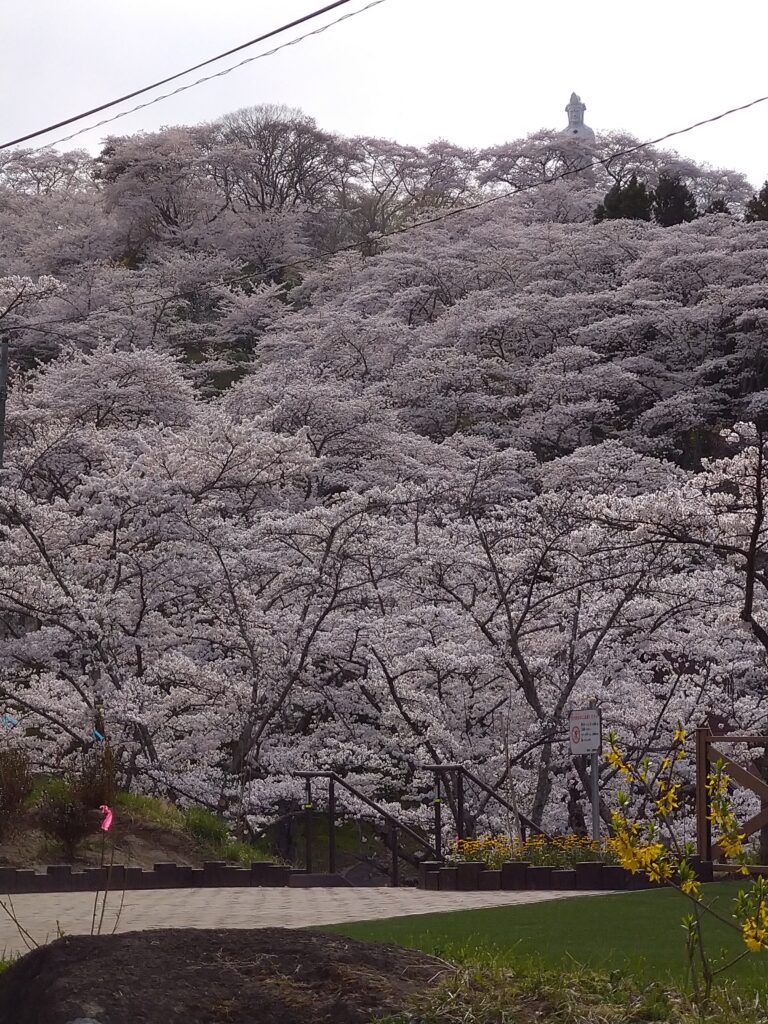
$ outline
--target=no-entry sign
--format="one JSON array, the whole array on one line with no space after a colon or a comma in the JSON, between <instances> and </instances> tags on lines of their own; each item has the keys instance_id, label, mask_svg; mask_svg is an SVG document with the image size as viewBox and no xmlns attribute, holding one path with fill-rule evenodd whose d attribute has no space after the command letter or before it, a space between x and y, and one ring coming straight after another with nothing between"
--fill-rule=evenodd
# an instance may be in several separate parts
<instances>
[{"instance_id":1,"label":"no-entry sign","mask_svg":"<svg viewBox=\"0 0 768 1024\"><path fill-rule=\"evenodd\" d=\"M599 709L595 708L580 710L575 710L570 713L569 721L570 752L575 755L592 754L599 753L602 747L601 724L601 715Z\"/></svg>"}]
</instances>

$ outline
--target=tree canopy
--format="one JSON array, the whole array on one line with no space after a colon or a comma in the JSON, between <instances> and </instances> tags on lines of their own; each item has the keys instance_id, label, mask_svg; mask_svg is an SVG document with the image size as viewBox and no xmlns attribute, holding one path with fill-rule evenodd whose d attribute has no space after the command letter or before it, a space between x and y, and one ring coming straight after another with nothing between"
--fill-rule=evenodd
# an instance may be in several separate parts
<instances>
[{"instance_id":1,"label":"tree canopy","mask_svg":"<svg viewBox=\"0 0 768 1024\"><path fill-rule=\"evenodd\" d=\"M624 184L616 182L607 193L603 201L595 210L595 222L599 223L605 220L627 219L649 221L654 207L655 195L653 191L648 190L644 182L638 180L637 175L633 172L628 181Z\"/></svg>"},{"instance_id":2,"label":"tree canopy","mask_svg":"<svg viewBox=\"0 0 768 1024\"><path fill-rule=\"evenodd\" d=\"M670 227L678 224L687 223L695 219L698 212L697 205L694 195L677 174L672 175L665 173L661 173L653 195L653 205L654 217L657 223L664 227ZM717 209L710 212L726 212Z\"/></svg>"},{"instance_id":3,"label":"tree canopy","mask_svg":"<svg viewBox=\"0 0 768 1024\"><path fill-rule=\"evenodd\" d=\"M768 220L768 181L766 181L758 193L749 200L746 205L745 220L749 222L758 221L764 221Z\"/></svg>"},{"instance_id":4,"label":"tree canopy","mask_svg":"<svg viewBox=\"0 0 768 1024\"><path fill-rule=\"evenodd\" d=\"M765 729L768 605L765 557L766 359L768 230L745 179L609 135L591 153L549 132L476 153L439 141L424 148L325 133L298 111L257 107L212 124L109 140L101 154L12 151L0 166L0 327L11 341L6 470L0 479L0 712L13 713L2 740L26 748L42 770L69 764L104 731L127 784L209 802L257 825L298 795L297 767L332 768L399 812L402 792L414 793L413 819L428 814L428 762L467 762L491 784L511 788L522 811L554 829L565 827L574 791L584 796L587 776L565 746L567 710L596 700L637 764L680 721L693 726L717 711L748 731ZM619 786L615 773L603 766L599 781L606 798Z\"/></svg>"}]
</instances>

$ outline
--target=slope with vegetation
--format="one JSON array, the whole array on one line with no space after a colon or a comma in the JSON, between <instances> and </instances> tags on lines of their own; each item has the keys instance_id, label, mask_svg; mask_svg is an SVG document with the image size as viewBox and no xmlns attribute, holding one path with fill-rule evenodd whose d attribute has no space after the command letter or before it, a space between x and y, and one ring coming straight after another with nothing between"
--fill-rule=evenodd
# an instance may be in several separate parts
<instances>
[{"instance_id":1,"label":"slope with vegetation","mask_svg":"<svg viewBox=\"0 0 768 1024\"><path fill-rule=\"evenodd\" d=\"M399 813L426 818L431 780L424 763L465 761L549 828L582 828L587 777L564 743L567 708L595 699L636 764L679 722L697 723L715 714L751 732L766 727L763 680L768 648L764 489L768 232L761 199L736 172L702 167L615 133L591 151L548 131L477 154L440 142L421 151L381 140L332 138L296 112L257 108L212 124L108 141L101 155L12 152L0 171L0 323L10 338L13 374L0 509L0 696L4 742L29 752L37 772L69 766L103 734L116 758L120 787L218 807L246 830L285 814L302 798L297 767L332 768ZM607 815L618 783L608 764L599 777ZM647 216L622 204L643 182Z\"/></svg>"}]
</instances>

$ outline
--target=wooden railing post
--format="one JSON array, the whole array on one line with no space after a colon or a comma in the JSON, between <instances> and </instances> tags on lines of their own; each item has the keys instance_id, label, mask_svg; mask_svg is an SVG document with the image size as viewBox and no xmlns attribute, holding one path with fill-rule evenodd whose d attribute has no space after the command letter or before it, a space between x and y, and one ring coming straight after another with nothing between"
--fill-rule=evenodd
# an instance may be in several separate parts
<instances>
[{"instance_id":1,"label":"wooden railing post","mask_svg":"<svg viewBox=\"0 0 768 1024\"><path fill-rule=\"evenodd\" d=\"M465 820L464 797L464 772L462 767L456 768L456 793L457 815L457 838L462 841L465 837Z\"/></svg>"},{"instance_id":2,"label":"wooden railing post","mask_svg":"<svg viewBox=\"0 0 768 1024\"><path fill-rule=\"evenodd\" d=\"M387 823L392 855L391 875L393 885L399 885L399 862L401 855L400 835L402 834L424 850L430 858L435 858L436 854L429 840L420 834L407 824L394 816L336 773L327 771L301 771L294 774L305 779L306 801L304 805L306 838L306 872L311 875L313 868L313 825L312 818L313 810L311 779L323 778L329 780L328 801L329 854L330 873L335 875L336 859L336 842L335 827L337 786L342 788L377 814ZM404 859L412 859L408 856Z\"/></svg>"},{"instance_id":3,"label":"wooden railing post","mask_svg":"<svg viewBox=\"0 0 768 1024\"><path fill-rule=\"evenodd\" d=\"M435 772L434 822L434 842L436 857L437 860L442 860L442 810L441 787L441 781L439 772Z\"/></svg>"},{"instance_id":4,"label":"wooden railing post","mask_svg":"<svg viewBox=\"0 0 768 1024\"><path fill-rule=\"evenodd\" d=\"M312 846L312 830L313 822L312 818L313 812L312 793L311 778L307 776L305 782L305 803L304 807L305 813L305 868L307 874L312 874L313 865Z\"/></svg>"},{"instance_id":5,"label":"wooden railing post","mask_svg":"<svg viewBox=\"0 0 768 1024\"><path fill-rule=\"evenodd\" d=\"M391 882L393 887L399 887L399 837L397 825L390 824L391 848Z\"/></svg>"},{"instance_id":6,"label":"wooden railing post","mask_svg":"<svg viewBox=\"0 0 768 1024\"><path fill-rule=\"evenodd\" d=\"M696 816L697 850L698 856L704 861L710 861L712 857L712 842L710 812L710 798L707 788L708 766L708 745L712 735L708 726L697 726L696 733Z\"/></svg>"},{"instance_id":7,"label":"wooden railing post","mask_svg":"<svg viewBox=\"0 0 768 1024\"><path fill-rule=\"evenodd\" d=\"M759 838L760 862L764 864L768 863L768 824L760 828ZM762 781L768 783L768 744L763 749L762 755L756 759L756 769L760 774ZM768 798L761 796L760 808L761 812L768 812Z\"/></svg>"},{"instance_id":8,"label":"wooden railing post","mask_svg":"<svg viewBox=\"0 0 768 1024\"><path fill-rule=\"evenodd\" d=\"M328 848L329 874L336 874L336 835L335 830L336 826L335 801L335 781L332 776L329 780L328 791Z\"/></svg>"}]
</instances>

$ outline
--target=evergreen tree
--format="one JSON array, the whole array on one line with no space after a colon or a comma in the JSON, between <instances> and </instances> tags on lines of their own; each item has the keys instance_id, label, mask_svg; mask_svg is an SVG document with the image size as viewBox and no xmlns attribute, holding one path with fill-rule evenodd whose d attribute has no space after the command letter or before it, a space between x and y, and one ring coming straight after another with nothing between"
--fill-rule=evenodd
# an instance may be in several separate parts
<instances>
[{"instance_id":1,"label":"evergreen tree","mask_svg":"<svg viewBox=\"0 0 768 1024\"><path fill-rule=\"evenodd\" d=\"M712 200L707 206L705 210L705 214L729 214L732 213L724 198L719 197Z\"/></svg>"},{"instance_id":2,"label":"evergreen tree","mask_svg":"<svg viewBox=\"0 0 768 1024\"><path fill-rule=\"evenodd\" d=\"M663 228L692 221L697 215L697 204L691 191L680 179L679 175L671 175L661 172L655 193L654 210L655 219Z\"/></svg>"},{"instance_id":3,"label":"evergreen tree","mask_svg":"<svg viewBox=\"0 0 768 1024\"><path fill-rule=\"evenodd\" d=\"M745 220L749 222L754 221L768 221L768 180L766 180L759 192L747 203L746 207Z\"/></svg>"},{"instance_id":4,"label":"evergreen tree","mask_svg":"<svg viewBox=\"0 0 768 1024\"><path fill-rule=\"evenodd\" d=\"M594 218L596 223L609 219L636 219L650 221L654 197L653 191L648 190L644 182L638 181L637 176L634 172L628 182L624 185L618 182L609 190L603 201L595 210Z\"/></svg>"}]
</instances>

